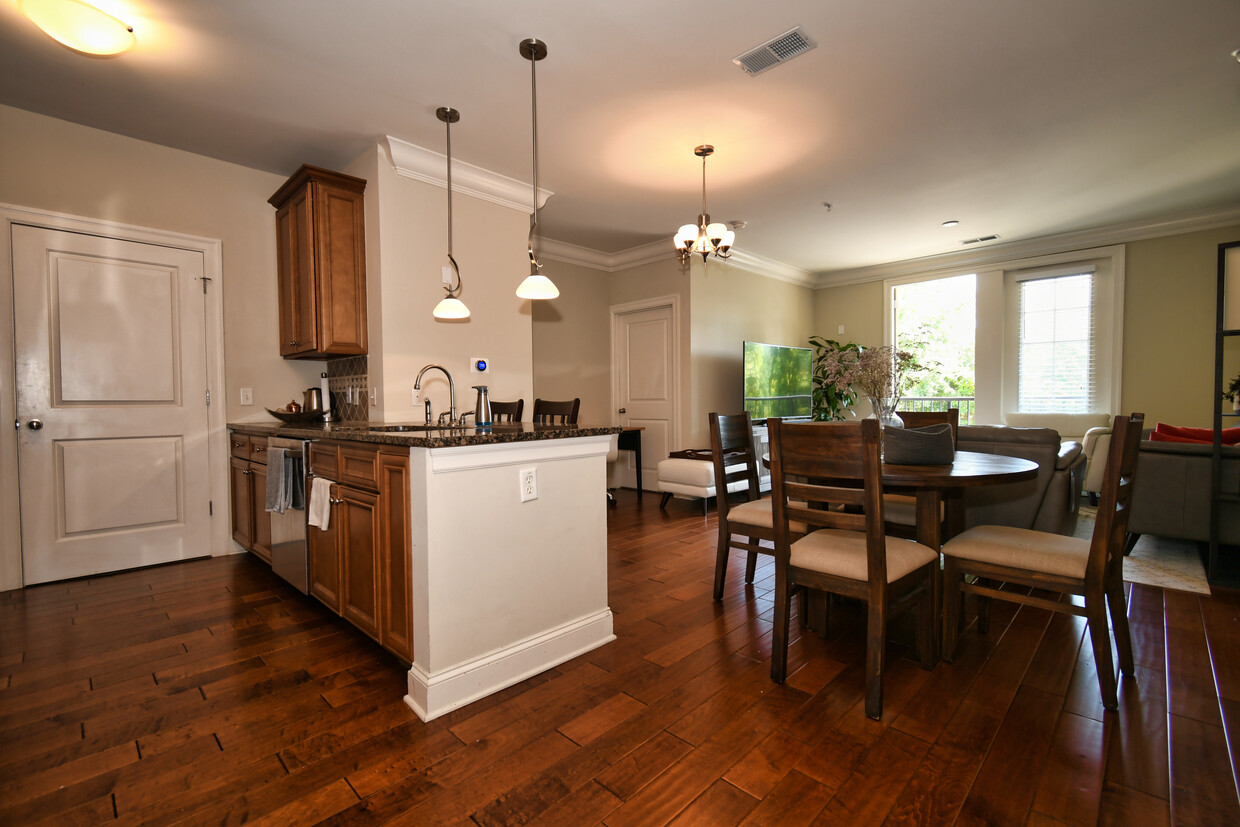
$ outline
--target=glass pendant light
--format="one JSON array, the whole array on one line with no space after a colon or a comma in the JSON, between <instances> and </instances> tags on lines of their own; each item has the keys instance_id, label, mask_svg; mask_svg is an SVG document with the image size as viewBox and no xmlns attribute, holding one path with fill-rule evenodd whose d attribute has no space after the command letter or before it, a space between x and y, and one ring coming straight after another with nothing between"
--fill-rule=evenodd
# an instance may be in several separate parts
<instances>
[{"instance_id":1,"label":"glass pendant light","mask_svg":"<svg viewBox=\"0 0 1240 827\"><path fill-rule=\"evenodd\" d=\"M519 53L531 63L531 89L533 136L533 212L527 246L530 263L530 273L519 285L516 292L517 296L524 299L544 300L557 298L559 291L552 281L541 273L541 265L536 258L534 250L534 238L538 221L538 197L537 109L536 96L536 63L547 56L547 49L545 43L533 38L522 41Z\"/></svg>"},{"instance_id":2,"label":"glass pendant light","mask_svg":"<svg viewBox=\"0 0 1240 827\"><path fill-rule=\"evenodd\" d=\"M18 5L21 12L52 38L72 49L87 54L104 56L118 54L132 48L136 43L133 29L118 19L95 7L78 0L19 0Z\"/></svg>"},{"instance_id":3,"label":"glass pendant light","mask_svg":"<svg viewBox=\"0 0 1240 827\"><path fill-rule=\"evenodd\" d=\"M447 202L448 206L447 221L448 258L451 267L443 267L445 282L444 288L447 294L436 306L433 311L433 316L438 319L456 320L469 318L470 312L465 304L457 298L461 288L459 268L452 254L452 189L450 128L451 124L459 121L461 115L457 110L447 107L439 107L436 112L437 118L445 123L447 158ZM455 274L456 288L451 287L451 278Z\"/></svg>"},{"instance_id":4,"label":"glass pendant light","mask_svg":"<svg viewBox=\"0 0 1240 827\"><path fill-rule=\"evenodd\" d=\"M735 233L722 223L710 221L710 216L706 211L706 158L713 154L715 148L710 145L700 145L694 149L695 155L702 158L702 209L697 224L686 224L681 226L673 238L679 260L686 263L692 254L701 254L705 263L706 258L712 254L721 259L727 259L735 239Z\"/></svg>"}]
</instances>

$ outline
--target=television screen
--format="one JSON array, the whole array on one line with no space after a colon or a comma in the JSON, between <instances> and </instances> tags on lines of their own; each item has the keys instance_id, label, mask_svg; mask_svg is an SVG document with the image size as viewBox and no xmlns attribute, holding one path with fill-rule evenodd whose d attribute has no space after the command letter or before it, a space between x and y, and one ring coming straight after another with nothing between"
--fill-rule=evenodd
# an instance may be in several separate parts
<instances>
[{"instance_id":1,"label":"television screen","mask_svg":"<svg viewBox=\"0 0 1240 827\"><path fill-rule=\"evenodd\" d=\"M782 346L745 341L743 358L744 366L744 407L755 421L773 417L809 418L812 414L812 350L808 348Z\"/></svg>"}]
</instances>

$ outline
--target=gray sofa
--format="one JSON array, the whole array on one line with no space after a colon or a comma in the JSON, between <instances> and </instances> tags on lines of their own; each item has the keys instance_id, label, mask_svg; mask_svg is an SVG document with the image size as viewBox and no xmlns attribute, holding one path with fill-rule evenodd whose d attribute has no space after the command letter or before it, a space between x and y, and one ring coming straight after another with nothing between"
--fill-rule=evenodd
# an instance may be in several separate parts
<instances>
[{"instance_id":1,"label":"gray sofa","mask_svg":"<svg viewBox=\"0 0 1240 827\"><path fill-rule=\"evenodd\" d=\"M1212 445L1151 441L1147 439L1140 444L1128 530L1130 534L1128 548L1143 534L1208 543L1209 535ZM1240 545L1240 446L1223 446L1219 542L1228 545Z\"/></svg>"},{"instance_id":2,"label":"gray sofa","mask_svg":"<svg viewBox=\"0 0 1240 827\"><path fill-rule=\"evenodd\" d=\"M1061 441L1058 431L1048 428L1016 428L1000 425L983 426L959 426L957 442L957 450L997 454L1025 458L1039 463L1039 471L1035 479L1026 482L1002 484L965 489L966 527L983 524L1006 525L1068 535L1075 532L1086 459L1079 441Z\"/></svg>"}]
</instances>

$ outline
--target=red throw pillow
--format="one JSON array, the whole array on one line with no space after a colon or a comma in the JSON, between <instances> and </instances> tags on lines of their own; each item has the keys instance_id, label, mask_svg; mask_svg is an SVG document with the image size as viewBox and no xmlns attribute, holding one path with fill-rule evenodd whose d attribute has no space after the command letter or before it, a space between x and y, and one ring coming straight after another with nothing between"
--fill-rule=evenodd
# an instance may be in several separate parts
<instances>
[{"instance_id":1,"label":"red throw pillow","mask_svg":"<svg viewBox=\"0 0 1240 827\"><path fill-rule=\"evenodd\" d=\"M1205 428L1171 426L1160 422L1157 426L1154 433L1172 437L1178 437L1178 439L1155 439L1151 434L1151 439L1155 441L1184 441L1211 444L1213 443L1213 430ZM1227 445L1240 444L1240 427L1222 429L1221 440L1222 444Z\"/></svg>"},{"instance_id":2,"label":"red throw pillow","mask_svg":"<svg viewBox=\"0 0 1240 827\"><path fill-rule=\"evenodd\" d=\"M1212 444L1212 440L1208 441L1204 440L1185 437L1174 434L1160 432L1156 430L1150 434L1150 441L1156 441L1178 443L1203 444Z\"/></svg>"}]
</instances>

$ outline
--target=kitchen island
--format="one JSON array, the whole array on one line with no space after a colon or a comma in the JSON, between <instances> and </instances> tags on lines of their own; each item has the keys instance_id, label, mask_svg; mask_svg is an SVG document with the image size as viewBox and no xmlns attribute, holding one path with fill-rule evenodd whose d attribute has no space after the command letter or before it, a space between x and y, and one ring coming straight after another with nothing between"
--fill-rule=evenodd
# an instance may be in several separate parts
<instances>
[{"instance_id":1,"label":"kitchen island","mask_svg":"<svg viewBox=\"0 0 1240 827\"><path fill-rule=\"evenodd\" d=\"M611 612L607 604L606 453L619 428L515 423L486 428L442 429L387 423L342 423L326 426L282 426L236 422L231 429L260 438L263 434L342 443L376 443L408 450L408 530L406 539L411 596L413 654L405 700L421 719L430 720L613 640Z\"/></svg>"}]
</instances>

